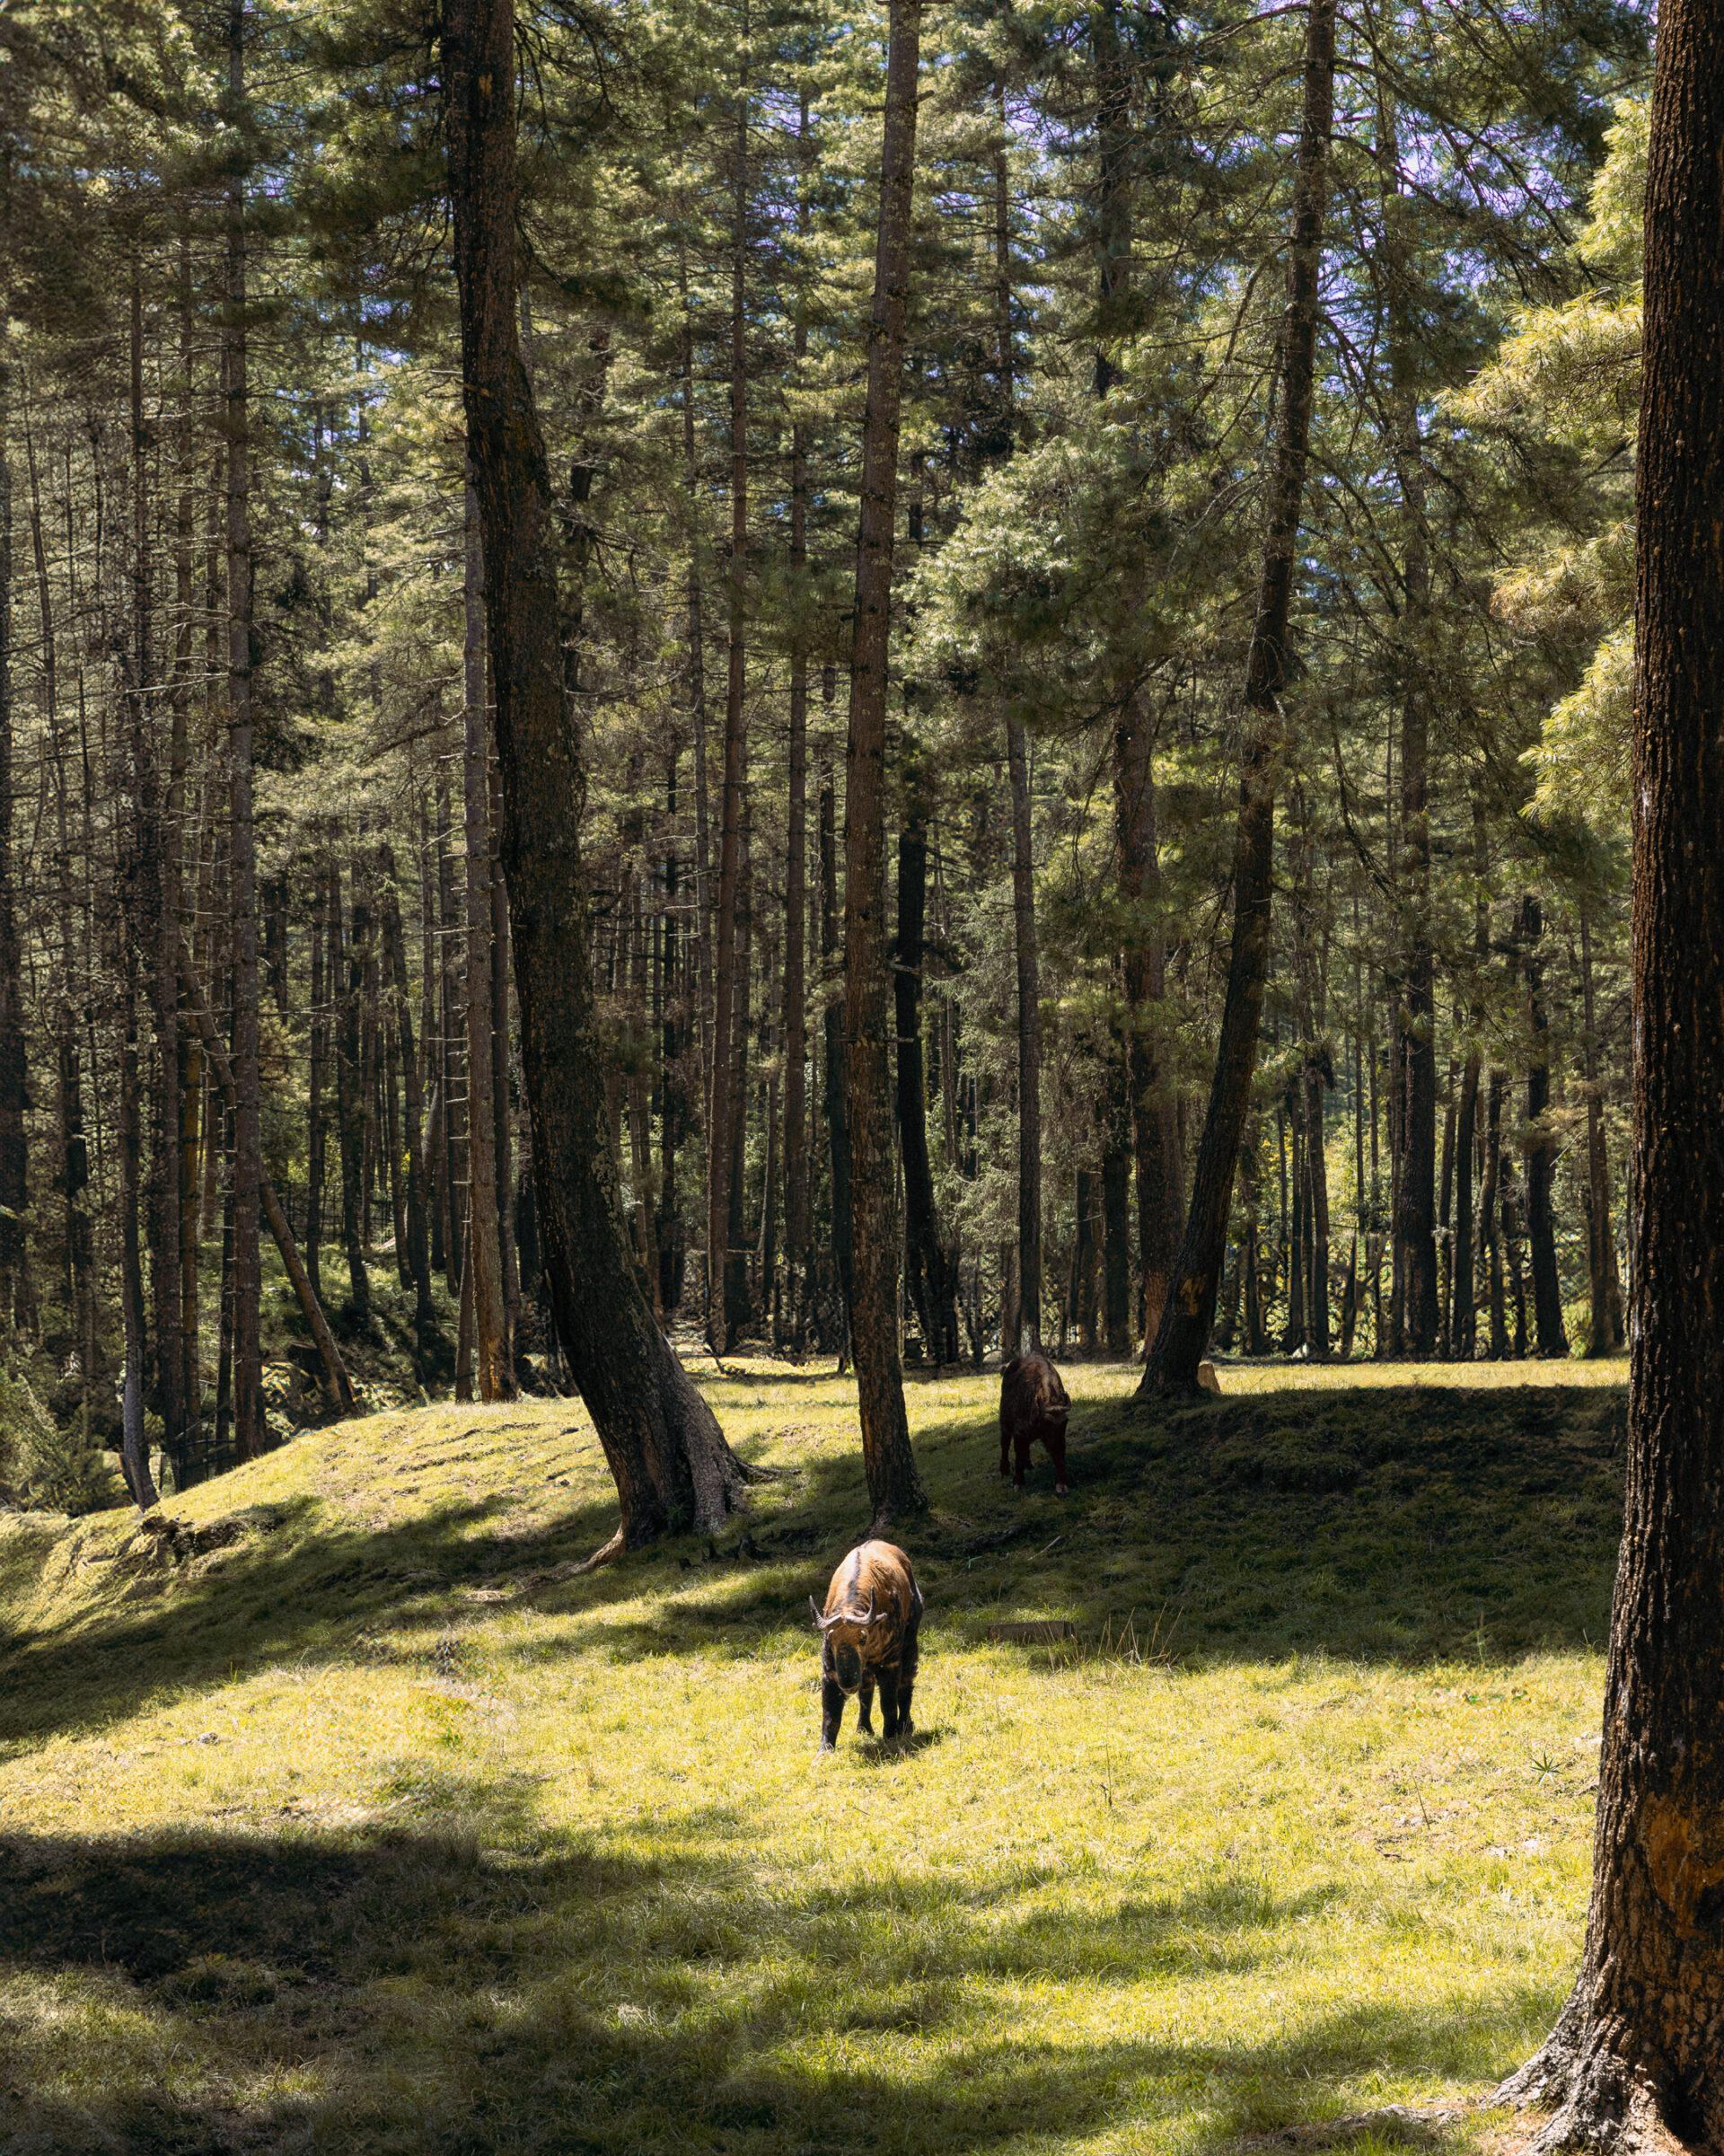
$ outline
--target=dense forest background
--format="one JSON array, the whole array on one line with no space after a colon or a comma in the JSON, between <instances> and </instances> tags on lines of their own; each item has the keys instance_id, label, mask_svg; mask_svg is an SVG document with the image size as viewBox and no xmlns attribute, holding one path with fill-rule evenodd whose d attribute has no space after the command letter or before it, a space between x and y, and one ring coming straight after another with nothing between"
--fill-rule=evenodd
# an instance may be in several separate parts
<instances>
[{"instance_id":1,"label":"dense forest background","mask_svg":"<svg viewBox=\"0 0 1724 2156\"><path fill-rule=\"evenodd\" d=\"M8 1340L0 1483L41 1502L90 1502L121 1439L180 1486L355 1400L555 1385L517 1041L488 700L483 549L467 469L435 13L399 0L22 3L0 19L0 1321ZM1215 1336L1230 1351L1469 1358L1610 1351L1623 1343L1628 694L1647 13L1599 0L1499 8L1361 4L1336 14L1310 453L1293 576L1267 977ZM1228 972L1245 674L1278 429L1308 10L959 3L923 20L886 772L905 1351L949 1363L1038 1332L1057 1352L1128 1354L1155 1333L1188 1196ZM522 345L552 459L566 709L589 778L581 823L620 1178L638 1264L662 1317L797 1354L845 1352L849 1222L841 985L846 699L880 134L884 13L770 4L582 7L521 7Z\"/></svg>"}]
</instances>

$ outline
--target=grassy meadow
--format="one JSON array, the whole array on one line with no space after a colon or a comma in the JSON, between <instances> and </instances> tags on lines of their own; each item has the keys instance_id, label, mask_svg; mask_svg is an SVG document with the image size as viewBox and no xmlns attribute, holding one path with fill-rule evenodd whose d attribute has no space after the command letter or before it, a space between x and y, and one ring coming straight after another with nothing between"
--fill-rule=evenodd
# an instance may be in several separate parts
<instances>
[{"instance_id":1,"label":"grassy meadow","mask_svg":"<svg viewBox=\"0 0 1724 2156\"><path fill-rule=\"evenodd\" d=\"M1072 1495L1056 1500L1045 1460L1021 1497L997 1479L996 1376L912 1382L910 1410L937 1517L910 1544L928 1600L915 1737L901 1748L857 1739L852 1705L836 1756L818 1756L817 1651L805 1603L866 1521L851 1386L817 1369L746 1363L701 1377L741 1451L783 1472L730 1532L573 1576L613 1518L597 1442L576 1404L424 1408L347 1423L172 1501L177 1551L121 1516L0 1516L0 2150L34 2152L629 2152L1193 2155L1377 2107L1475 2096L1529 2050L1558 2009L1579 1944L1624 1414L1620 1368L1224 1369L1220 1403L1154 1418L1130 1410L1130 1369L1072 1364ZM992 1624L1069 1618L1075 1635L1051 1647L990 1640ZM1447 2130L1462 2148L1497 2130L1482 2114Z\"/></svg>"}]
</instances>

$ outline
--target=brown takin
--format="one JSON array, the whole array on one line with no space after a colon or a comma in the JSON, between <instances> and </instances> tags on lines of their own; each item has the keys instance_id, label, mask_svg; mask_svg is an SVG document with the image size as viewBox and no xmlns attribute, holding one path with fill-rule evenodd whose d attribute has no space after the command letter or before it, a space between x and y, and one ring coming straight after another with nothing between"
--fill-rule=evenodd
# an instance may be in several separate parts
<instances>
[{"instance_id":1,"label":"brown takin","mask_svg":"<svg viewBox=\"0 0 1724 2156\"><path fill-rule=\"evenodd\" d=\"M834 1748L847 1696L859 1695L859 1731L873 1735L872 1705L876 1683L881 1695L884 1738L911 1733L911 1697L918 1668L918 1637L924 1601L904 1551L883 1540L868 1540L851 1551L831 1576L823 1611L809 1597L814 1621L822 1635L822 1749Z\"/></svg>"},{"instance_id":2,"label":"brown takin","mask_svg":"<svg viewBox=\"0 0 1724 2156\"><path fill-rule=\"evenodd\" d=\"M1003 1478L1011 1471L1015 1486L1023 1487L1032 1446L1038 1439L1043 1443L1053 1464L1056 1494L1067 1493L1066 1437L1070 1402L1056 1368L1043 1351L1034 1350L1007 1361L1003 1368L999 1414L1001 1448L999 1472Z\"/></svg>"}]
</instances>

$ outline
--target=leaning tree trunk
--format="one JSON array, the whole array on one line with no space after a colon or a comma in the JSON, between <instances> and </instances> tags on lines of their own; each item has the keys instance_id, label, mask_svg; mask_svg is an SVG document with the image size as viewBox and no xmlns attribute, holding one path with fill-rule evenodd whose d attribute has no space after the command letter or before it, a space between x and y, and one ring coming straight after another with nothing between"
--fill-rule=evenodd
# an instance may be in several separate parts
<instances>
[{"instance_id":1,"label":"leaning tree trunk","mask_svg":"<svg viewBox=\"0 0 1724 2156\"><path fill-rule=\"evenodd\" d=\"M1275 796L1283 744L1280 694L1289 673L1289 629L1314 392L1320 273L1333 117L1335 21L1334 0L1308 0L1303 109L1289 252L1287 296L1282 326L1278 419L1257 611L1247 661L1245 696L1247 722L1234 859L1234 928L1220 1038L1183 1238L1139 1397L1198 1392L1198 1367L1209 1346L1224 1257L1236 1163L1251 1095L1270 946Z\"/></svg>"},{"instance_id":2,"label":"leaning tree trunk","mask_svg":"<svg viewBox=\"0 0 1724 2156\"><path fill-rule=\"evenodd\" d=\"M884 832L887 670L899 435L914 162L921 0L891 0L884 143L863 442L848 746L845 846L845 1016L853 1244L850 1320L866 1475L876 1527L925 1513L927 1503L910 1446L903 1398L896 1313L900 1251L888 1047L891 1021L886 947Z\"/></svg>"},{"instance_id":3,"label":"leaning tree trunk","mask_svg":"<svg viewBox=\"0 0 1724 2156\"><path fill-rule=\"evenodd\" d=\"M513 931L523 1069L545 1265L560 1347L585 1401L619 1491L622 1519L607 1553L682 1527L713 1530L742 1500L745 1472L656 1323L633 1265L618 1185L591 967L591 911L579 829L587 779L566 716L547 453L518 345L514 0L446 0L442 38L449 168L462 329L463 400L480 515L504 817L502 852Z\"/></svg>"},{"instance_id":4,"label":"leaning tree trunk","mask_svg":"<svg viewBox=\"0 0 1724 2156\"><path fill-rule=\"evenodd\" d=\"M1627 1502L1606 1679L1592 1894L1581 1974L1552 2038L1503 2093L1556 2108L1535 2148L1655 2149L1724 2146L1724 1061L1716 1025L1724 993L1724 779L1716 745L1724 682L1724 380L1717 363L1724 318L1724 11L1715 0L1667 0L1659 19L1648 182L1643 380L1639 454L1632 987L1634 1186L1640 1228L1632 1292Z\"/></svg>"}]
</instances>

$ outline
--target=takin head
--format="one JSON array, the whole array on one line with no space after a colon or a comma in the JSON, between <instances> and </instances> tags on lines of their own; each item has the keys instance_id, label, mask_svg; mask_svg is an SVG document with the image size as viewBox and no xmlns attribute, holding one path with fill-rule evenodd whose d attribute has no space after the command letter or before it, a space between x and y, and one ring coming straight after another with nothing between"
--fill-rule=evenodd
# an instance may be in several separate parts
<instances>
[{"instance_id":1,"label":"takin head","mask_svg":"<svg viewBox=\"0 0 1724 2156\"><path fill-rule=\"evenodd\" d=\"M1038 1439L1044 1444L1054 1466L1056 1494L1067 1493L1066 1433L1070 1401L1057 1370L1046 1353L1036 1349L1008 1360L1003 1368L999 1412L1001 1445L1000 1475L1011 1473L1016 1487L1023 1487L1032 1447Z\"/></svg>"}]
</instances>

